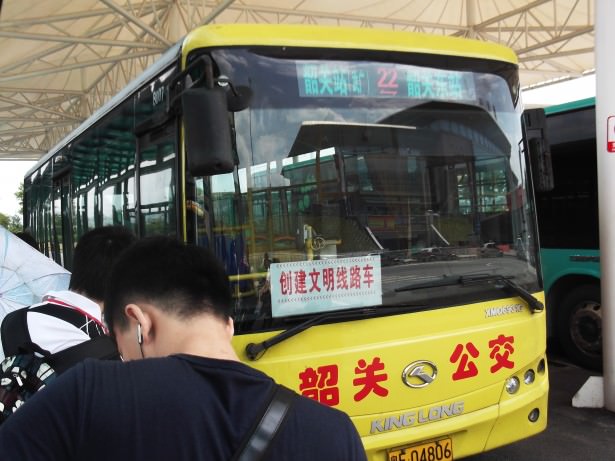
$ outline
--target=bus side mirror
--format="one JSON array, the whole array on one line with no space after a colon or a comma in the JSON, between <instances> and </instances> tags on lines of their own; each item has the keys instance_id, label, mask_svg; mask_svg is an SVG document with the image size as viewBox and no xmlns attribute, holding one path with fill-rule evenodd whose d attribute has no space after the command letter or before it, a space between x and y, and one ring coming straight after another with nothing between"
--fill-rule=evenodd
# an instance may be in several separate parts
<instances>
[{"instance_id":1,"label":"bus side mirror","mask_svg":"<svg viewBox=\"0 0 615 461\"><path fill-rule=\"evenodd\" d=\"M231 130L228 114L226 93L223 88L213 88L193 87L183 91L181 95L185 146L187 161L187 168L193 176L213 175L232 172L235 166L235 156L232 143Z\"/></svg>"},{"instance_id":2,"label":"bus side mirror","mask_svg":"<svg viewBox=\"0 0 615 461\"><path fill-rule=\"evenodd\" d=\"M547 133L547 124L544 109L529 109L524 111L523 115L525 130L526 144L531 165L534 185L535 190L542 192L551 191L554 187L554 182L551 153Z\"/></svg>"}]
</instances>

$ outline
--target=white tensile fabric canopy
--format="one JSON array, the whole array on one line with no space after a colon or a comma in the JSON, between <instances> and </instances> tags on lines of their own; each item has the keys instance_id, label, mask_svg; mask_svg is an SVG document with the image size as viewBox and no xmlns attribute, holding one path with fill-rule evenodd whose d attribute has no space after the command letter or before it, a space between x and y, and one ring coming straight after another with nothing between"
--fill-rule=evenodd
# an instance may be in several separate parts
<instances>
[{"instance_id":1,"label":"white tensile fabric canopy","mask_svg":"<svg viewBox=\"0 0 615 461\"><path fill-rule=\"evenodd\" d=\"M373 0L333 1L317 0L115 0L0 0L0 150L0 160L36 160L136 76L190 29L206 23L304 23L397 29L467 37L496 42L512 47L519 56L522 87L558 79L575 78L594 70L594 0Z\"/></svg>"}]
</instances>

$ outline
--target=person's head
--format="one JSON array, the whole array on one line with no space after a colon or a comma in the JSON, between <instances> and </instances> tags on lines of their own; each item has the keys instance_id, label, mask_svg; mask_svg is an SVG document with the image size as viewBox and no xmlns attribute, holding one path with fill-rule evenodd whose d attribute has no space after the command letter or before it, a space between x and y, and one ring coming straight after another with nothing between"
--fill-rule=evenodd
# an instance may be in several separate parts
<instances>
[{"instance_id":1,"label":"person's head","mask_svg":"<svg viewBox=\"0 0 615 461\"><path fill-rule=\"evenodd\" d=\"M132 232L126 228L119 226L109 226L94 229L86 233L79 239L74 251L72 270L69 286L70 290L79 293L100 304L102 303L107 286L112 266L122 252L135 242L136 238Z\"/></svg>"},{"instance_id":2,"label":"person's head","mask_svg":"<svg viewBox=\"0 0 615 461\"><path fill-rule=\"evenodd\" d=\"M193 353L183 349L193 335L197 341L220 338L224 342L216 344L223 348L230 344L232 333L232 297L226 273L222 265L210 251L200 247L185 244L167 237L150 237L139 241L125 252L118 260L114 266L105 297L105 319L118 344L118 348L126 359L166 355L173 353Z\"/></svg>"}]
</instances>

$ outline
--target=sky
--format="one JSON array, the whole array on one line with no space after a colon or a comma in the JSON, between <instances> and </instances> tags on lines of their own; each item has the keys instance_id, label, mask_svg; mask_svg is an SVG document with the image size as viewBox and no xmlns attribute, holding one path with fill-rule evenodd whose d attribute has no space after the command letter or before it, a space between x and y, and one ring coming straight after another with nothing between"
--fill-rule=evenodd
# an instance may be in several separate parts
<instances>
[{"instance_id":1,"label":"sky","mask_svg":"<svg viewBox=\"0 0 615 461\"><path fill-rule=\"evenodd\" d=\"M23 180L25 173L36 163L31 161L0 161L0 213L10 216L17 214L19 210L19 205L15 196L20 184Z\"/></svg>"},{"instance_id":2,"label":"sky","mask_svg":"<svg viewBox=\"0 0 615 461\"><path fill-rule=\"evenodd\" d=\"M587 98L595 96L596 86L595 74L574 79L534 89L526 90L522 92L522 98L525 107L544 107Z\"/></svg>"},{"instance_id":3,"label":"sky","mask_svg":"<svg viewBox=\"0 0 615 461\"><path fill-rule=\"evenodd\" d=\"M595 74L585 77L539 88L523 91L522 97L525 107L541 107L568 102L595 96ZM15 194L26 172L33 166L35 162L25 161L0 161L0 213L10 216L16 215L20 209Z\"/></svg>"}]
</instances>

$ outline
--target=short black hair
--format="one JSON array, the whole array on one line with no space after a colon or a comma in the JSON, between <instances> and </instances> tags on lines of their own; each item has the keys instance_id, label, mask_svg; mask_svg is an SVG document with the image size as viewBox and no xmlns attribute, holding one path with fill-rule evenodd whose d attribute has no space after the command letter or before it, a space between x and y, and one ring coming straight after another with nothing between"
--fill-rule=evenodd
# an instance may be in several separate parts
<instances>
[{"instance_id":1,"label":"short black hair","mask_svg":"<svg viewBox=\"0 0 615 461\"><path fill-rule=\"evenodd\" d=\"M203 313L208 313L226 321L232 314L232 297L228 278L221 263L212 252L204 248L180 242L175 239L167 237L148 237L139 241L125 252L114 265L109 285L104 299L105 309L105 319L112 334L115 328L122 330L128 325L127 319L123 313L124 307L131 303L148 302L166 312L185 319Z\"/></svg>"},{"instance_id":2,"label":"short black hair","mask_svg":"<svg viewBox=\"0 0 615 461\"><path fill-rule=\"evenodd\" d=\"M93 300L102 301L105 293L112 267L120 254L136 241L136 236L127 228L120 226L105 226L89 231L82 235L77 244L74 251L72 270L69 286L70 290L77 292Z\"/></svg>"}]
</instances>

